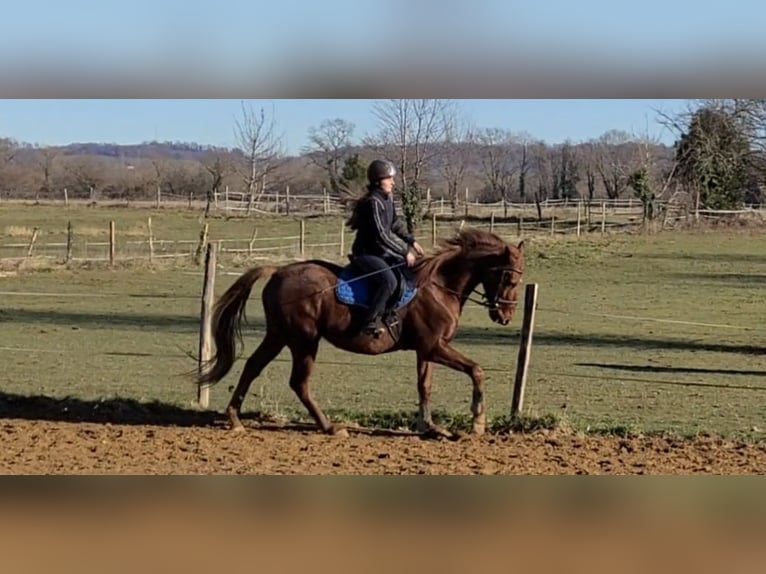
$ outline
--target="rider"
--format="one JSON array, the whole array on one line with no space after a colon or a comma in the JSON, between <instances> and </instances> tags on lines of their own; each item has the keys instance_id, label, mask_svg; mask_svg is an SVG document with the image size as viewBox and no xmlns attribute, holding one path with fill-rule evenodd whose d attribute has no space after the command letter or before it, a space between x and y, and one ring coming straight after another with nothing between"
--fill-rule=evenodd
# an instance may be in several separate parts
<instances>
[{"instance_id":1,"label":"rider","mask_svg":"<svg viewBox=\"0 0 766 574\"><path fill-rule=\"evenodd\" d=\"M363 331L378 336L383 332L382 319L387 303L397 286L396 276L390 267L404 263L411 267L416 261L411 248L419 255L423 255L423 248L408 231L404 223L397 215L393 199L394 178L396 171L392 163L384 160L376 159L369 164L367 172L367 193L357 201L347 225L357 232L352 246L351 255L352 262L373 281L374 287Z\"/></svg>"}]
</instances>

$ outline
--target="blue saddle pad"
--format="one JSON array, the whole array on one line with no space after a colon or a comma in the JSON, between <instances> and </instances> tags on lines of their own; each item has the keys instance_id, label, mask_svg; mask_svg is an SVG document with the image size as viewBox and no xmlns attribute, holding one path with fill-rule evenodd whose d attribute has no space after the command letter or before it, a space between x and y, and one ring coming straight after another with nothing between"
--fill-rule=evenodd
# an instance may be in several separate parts
<instances>
[{"instance_id":1,"label":"blue saddle pad","mask_svg":"<svg viewBox=\"0 0 766 574\"><path fill-rule=\"evenodd\" d=\"M357 280L357 276L364 275L352 265L348 265L341 271L335 291L337 298L341 303L368 308L370 299L369 284L369 278L365 277ZM398 310L410 303L414 298L417 293L417 288L411 279L403 279L398 273L397 277L399 281L406 281L401 295L395 305L393 310Z\"/></svg>"}]
</instances>

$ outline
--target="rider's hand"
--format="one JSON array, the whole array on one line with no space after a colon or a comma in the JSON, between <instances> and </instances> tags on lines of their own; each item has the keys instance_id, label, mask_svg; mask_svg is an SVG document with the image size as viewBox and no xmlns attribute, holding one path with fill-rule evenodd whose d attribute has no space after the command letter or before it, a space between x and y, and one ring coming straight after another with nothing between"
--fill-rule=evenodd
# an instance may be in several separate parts
<instances>
[{"instance_id":1,"label":"rider's hand","mask_svg":"<svg viewBox=\"0 0 766 574\"><path fill-rule=\"evenodd\" d=\"M407 264L410 268L411 267L415 264L416 260L415 256L411 251L409 253L408 251L406 258Z\"/></svg>"},{"instance_id":2,"label":"rider's hand","mask_svg":"<svg viewBox=\"0 0 766 574\"><path fill-rule=\"evenodd\" d=\"M415 250L418 255L423 256L424 254L424 250L420 244L416 241L417 242L414 242L412 246Z\"/></svg>"}]
</instances>

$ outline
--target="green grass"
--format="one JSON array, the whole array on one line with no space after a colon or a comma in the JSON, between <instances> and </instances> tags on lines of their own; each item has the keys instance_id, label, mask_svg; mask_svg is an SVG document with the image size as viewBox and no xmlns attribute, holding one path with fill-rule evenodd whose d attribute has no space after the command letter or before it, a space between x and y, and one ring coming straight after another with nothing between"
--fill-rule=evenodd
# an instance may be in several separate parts
<instances>
[{"instance_id":1,"label":"green grass","mask_svg":"<svg viewBox=\"0 0 766 574\"><path fill-rule=\"evenodd\" d=\"M507 422L521 317L505 328L491 324L485 310L471 305L465 312L455 346L480 362L487 371L487 404L495 429L558 424L592 432L666 432L687 435L704 432L760 439L766 426L766 335L763 295L766 284L766 237L756 232L730 231L553 239L543 236L530 238L526 280L541 285L525 406L526 422ZM118 397L190 408L197 394L193 386L179 375L194 369L197 350L201 270L188 264L164 267L60 268L0 276L0 291L61 293L58 297L4 296L0 316L0 352L4 373L0 391L10 395L71 396L93 401ZM340 418L392 427L409 426L417 407L414 354L404 352L382 357L355 356L322 343L312 389L323 408ZM200 226L197 214L170 211L0 206L0 230L36 225L50 230L65 229L68 217L78 226L96 228L115 217L122 227L139 226L151 213L156 236L195 238ZM286 350L253 385L243 409L305 419L305 412L288 387L289 355ZM433 393L434 407L447 424L459 429L467 422L472 388L466 376L437 366ZM251 221L215 219L210 225L213 237L247 237L256 223L264 234L284 234L280 226L296 227L295 220L257 218ZM257 289L247 310L253 324L246 333L247 353L255 349L263 330ZM211 409L223 409L242 367L241 360L226 380L211 390ZM316 218L307 222L307 232L326 233L340 226L338 218ZM220 273L215 290L220 295L237 277ZM712 326L627 319L608 315L631 316L716 325ZM224 270L241 270L246 261L223 260Z\"/></svg>"}]
</instances>

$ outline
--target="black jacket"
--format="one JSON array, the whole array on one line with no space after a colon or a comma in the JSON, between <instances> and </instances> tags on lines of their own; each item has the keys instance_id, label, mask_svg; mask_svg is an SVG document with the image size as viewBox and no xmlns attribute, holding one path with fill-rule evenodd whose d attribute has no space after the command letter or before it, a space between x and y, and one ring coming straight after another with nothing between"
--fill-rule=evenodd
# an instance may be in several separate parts
<instances>
[{"instance_id":1,"label":"black jacket","mask_svg":"<svg viewBox=\"0 0 766 574\"><path fill-rule=\"evenodd\" d=\"M410 247L415 243L415 239L408 231L404 222L398 218L392 196L375 187L360 202L357 207L358 227L355 239L352 246L352 256L369 255L374 255L386 258L394 258L401 259L406 257Z\"/></svg>"}]
</instances>

